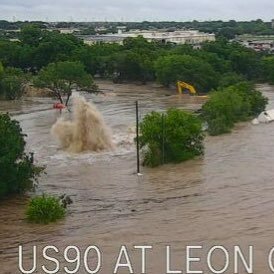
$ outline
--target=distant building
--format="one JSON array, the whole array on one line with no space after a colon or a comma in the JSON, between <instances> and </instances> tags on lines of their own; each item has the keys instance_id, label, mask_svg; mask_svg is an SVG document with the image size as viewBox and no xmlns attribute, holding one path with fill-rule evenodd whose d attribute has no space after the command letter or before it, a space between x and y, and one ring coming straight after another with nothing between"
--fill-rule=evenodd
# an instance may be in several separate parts
<instances>
[{"instance_id":1,"label":"distant building","mask_svg":"<svg viewBox=\"0 0 274 274\"><path fill-rule=\"evenodd\" d=\"M274 30L274 19L272 19L272 27Z\"/></svg>"},{"instance_id":2,"label":"distant building","mask_svg":"<svg viewBox=\"0 0 274 274\"><path fill-rule=\"evenodd\" d=\"M115 36L107 35L87 35L89 36L82 35L78 35L77 37L83 40L85 44L92 45L92 44L101 43L114 43L123 44L124 37Z\"/></svg>"},{"instance_id":3,"label":"distant building","mask_svg":"<svg viewBox=\"0 0 274 274\"><path fill-rule=\"evenodd\" d=\"M127 28L125 27L127 26L118 26L117 28L118 32L118 36L119 35L125 32Z\"/></svg>"},{"instance_id":4,"label":"distant building","mask_svg":"<svg viewBox=\"0 0 274 274\"><path fill-rule=\"evenodd\" d=\"M136 30L128 32L124 32L125 27L120 27L117 34L100 35L80 37L84 40L85 43L90 44L99 42L114 43L118 43L122 44L124 39L131 37L136 37L141 36L150 41L158 41L164 43L185 44L189 44L194 46L198 46L202 43L208 41L215 41L215 34L204 33L196 30L182 30L184 31L179 30L172 32L163 31L159 30L151 31L144 31Z\"/></svg>"},{"instance_id":5,"label":"distant building","mask_svg":"<svg viewBox=\"0 0 274 274\"><path fill-rule=\"evenodd\" d=\"M259 35L257 36L253 35L240 35L235 38L235 41L243 45L248 48L250 48L256 51L261 52L265 51L266 52L274 53L274 35Z\"/></svg>"},{"instance_id":6,"label":"distant building","mask_svg":"<svg viewBox=\"0 0 274 274\"><path fill-rule=\"evenodd\" d=\"M63 34L71 34L75 33L80 32L80 29L74 28L51 28L47 30L52 31L58 31Z\"/></svg>"},{"instance_id":7,"label":"distant building","mask_svg":"<svg viewBox=\"0 0 274 274\"><path fill-rule=\"evenodd\" d=\"M107 30L107 28L105 27L96 27L95 30L97 32L106 32Z\"/></svg>"}]
</instances>

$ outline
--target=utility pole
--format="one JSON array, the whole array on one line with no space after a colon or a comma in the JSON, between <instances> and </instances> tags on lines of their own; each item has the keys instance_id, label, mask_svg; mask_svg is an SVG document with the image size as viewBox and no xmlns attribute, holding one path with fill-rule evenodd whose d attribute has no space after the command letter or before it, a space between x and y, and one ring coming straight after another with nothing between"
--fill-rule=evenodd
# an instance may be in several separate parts
<instances>
[{"instance_id":1,"label":"utility pole","mask_svg":"<svg viewBox=\"0 0 274 274\"><path fill-rule=\"evenodd\" d=\"M137 175L140 175L140 163L139 146L139 110L138 101L136 101L136 145L137 161Z\"/></svg>"},{"instance_id":2,"label":"utility pole","mask_svg":"<svg viewBox=\"0 0 274 274\"><path fill-rule=\"evenodd\" d=\"M162 128L162 164L166 163L165 162L165 150L164 152L165 146L165 141L164 137L165 139L164 133L165 135L164 126L165 126L164 123L164 113L162 113L162 126L161 124Z\"/></svg>"}]
</instances>

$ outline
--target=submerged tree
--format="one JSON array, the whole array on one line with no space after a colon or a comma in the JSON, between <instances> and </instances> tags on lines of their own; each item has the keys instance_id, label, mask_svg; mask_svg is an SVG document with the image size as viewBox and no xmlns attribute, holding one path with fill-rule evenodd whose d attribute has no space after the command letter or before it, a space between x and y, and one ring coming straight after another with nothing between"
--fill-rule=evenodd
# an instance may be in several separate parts
<instances>
[{"instance_id":1,"label":"submerged tree","mask_svg":"<svg viewBox=\"0 0 274 274\"><path fill-rule=\"evenodd\" d=\"M248 82L240 82L240 83L226 87L220 88L216 91L211 93L209 99L202 107L202 115L204 119L208 125L208 131L210 135L217 135L230 132L236 122L243 121L254 117L264 111L267 104L268 100L261 92L256 90L252 84Z\"/></svg>"},{"instance_id":2,"label":"submerged tree","mask_svg":"<svg viewBox=\"0 0 274 274\"><path fill-rule=\"evenodd\" d=\"M195 157L196 156L203 154L203 136L201 120L192 114L175 108L171 108L166 113L152 112L146 115L140 125L141 136L140 137L140 144L144 151L144 165L152 167L171 162L178 163Z\"/></svg>"},{"instance_id":3,"label":"submerged tree","mask_svg":"<svg viewBox=\"0 0 274 274\"><path fill-rule=\"evenodd\" d=\"M73 89L78 90L82 90L88 92L96 92L98 91L97 87L94 83L93 78L86 72L82 63L78 62L65 61L63 62L51 63L46 67L41 70L38 75L34 82L36 86L49 88L52 92L55 97L63 104L64 103L63 96L66 96L65 102L66 107L72 94Z\"/></svg>"}]
</instances>

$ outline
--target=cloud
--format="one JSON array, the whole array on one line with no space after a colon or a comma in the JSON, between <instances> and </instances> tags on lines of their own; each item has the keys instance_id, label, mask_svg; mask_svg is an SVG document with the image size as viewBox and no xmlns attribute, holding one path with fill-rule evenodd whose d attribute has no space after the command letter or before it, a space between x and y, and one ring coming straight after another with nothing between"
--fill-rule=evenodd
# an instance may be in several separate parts
<instances>
[{"instance_id":1,"label":"cloud","mask_svg":"<svg viewBox=\"0 0 274 274\"><path fill-rule=\"evenodd\" d=\"M0 19L12 20L14 17L18 20L38 20L61 21L90 21L97 20L120 21L166 20L182 21L191 20L214 20L218 19L227 20L231 19L242 20L261 19L270 21L273 18L274 0L241 0L179 0L167 0L169 1L158 0L66 0L0 0Z\"/></svg>"}]
</instances>

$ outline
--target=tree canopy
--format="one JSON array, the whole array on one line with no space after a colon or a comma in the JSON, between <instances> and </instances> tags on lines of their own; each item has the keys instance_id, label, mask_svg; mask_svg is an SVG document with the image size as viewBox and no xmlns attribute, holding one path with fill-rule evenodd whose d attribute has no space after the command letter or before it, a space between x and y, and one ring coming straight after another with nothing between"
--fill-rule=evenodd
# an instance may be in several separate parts
<instances>
[{"instance_id":1,"label":"tree canopy","mask_svg":"<svg viewBox=\"0 0 274 274\"><path fill-rule=\"evenodd\" d=\"M112 79L116 82L129 81L139 81L143 83L155 80L164 85L174 85L178 79L193 84L198 91L205 92L215 89L220 85L227 85L226 81L239 81L239 79L255 81L264 81L273 82L274 67L272 63L271 55L258 53L235 42L231 42L221 35L215 42L206 42L200 45L199 49L194 48L190 45L181 45L167 44L154 41L150 42L140 36L135 38L131 37L125 39L123 45L106 43L99 43L92 45L86 45L74 35L62 34L56 31L48 31L43 28L43 24L38 23L34 25L24 24L18 41L0 40L0 60L5 68L10 67L20 68L24 72L34 75L38 74L40 79L45 70L53 70L53 63L68 62L82 64L80 69L83 73L83 67L86 72L93 76ZM192 22L185 22L185 26L192 26L207 28L213 25L230 28L234 28L239 25L247 26L234 21L225 22L217 21L212 24L194 21ZM18 74L12 80L10 76L4 82L6 91L9 86L18 89ZM169 22L163 23L157 25L180 25L180 23ZM260 27L266 23L255 21L250 23ZM65 87L61 91L62 95L68 95ZM145 26L150 22L144 22ZM129 24L131 28L135 24ZM63 24L70 27L70 24Z\"/></svg>"},{"instance_id":2,"label":"tree canopy","mask_svg":"<svg viewBox=\"0 0 274 274\"><path fill-rule=\"evenodd\" d=\"M10 100L18 99L22 97L25 83L27 82L28 76L27 74L24 74L22 70L17 68L9 67L5 69L2 67L0 67L0 97L1 99Z\"/></svg>"},{"instance_id":3,"label":"tree canopy","mask_svg":"<svg viewBox=\"0 0 274 274\"><path fill-rule=\"evenodd\" d=\"M222 88L220 88L210 94L209 100L203 105L202 110L202 115L203 119L207 122L208 126L208 131L210 135L217 135L229 132L233 127L236 122L246 120L251 117L254 117L261 113L265 108L268 102L267 98L262 95L259 91L255 90L254 86L248 82L241 82L236 84Z\"/></svg>"},{"instance_id":4,"label":"tree canopy","mask_svg":"<svg viewBox=\"0 0 274 274\"><path fill-rule=\"evenodd\" d=\"M10 194L22 193L23 192L32 189L35 185L35 181L37 177L41 171L41 168L35 166L33 162L33 155L25 153L25 142L24 137L25 137L19 124L16 120L12 120L8 114L0 114L0 183L0 199Z\"/></svg>"},{"instance_id":5,"label":"tree canopy","mask_svg":"<svg viewBox=\"0 0 274 274\"><path fill-rule=\"evenodd\" d=\"M79 62L64 61L64 62L51 63L46 67L41 70L38 75L34 82L37 86L49 88L53 93L53 95L59 99L62 104L63 102L63 96L67 96L66 97L65 105L68 105L69 100L72 93L73 88L83 90L88 92L92 92L97 91L96 86L93 81L92 77L86 72L83 64Z\"/></svg>"},{"instance_id":6,"label":"tree canopy","mask_svg":"<svg viewBox=\"0 0 274 274\"><path fill-rule=\"evenodd\" d=\"M193 56L187 55L166 55L168 56L160 57L156 62L155 67L157 79L160 83L166 86L172 84L176 84L177 81L180 80L187 82L190 84L194 85L197 90L201 92L207 92L211 89L217 87L219 75L212 67L209 63L203 61Z\"/></svg>"},{"instance_id":7,"label":"tree canopy","mask_svg":"<svg viewBox=\"0 0 274 274\"><path fill-rule=\"evenodd\" d=\"M175 108L171 108L166 113L152 112L146 115L140 125L140 130L141 134L140 139L140 144L144 152L144 165L152 167L171 162L180 162L194 158L196 156L203 154L203 140L204 136L202 130L202 123L197 117L192 114Z\"/></svg>"}]
</instances>

